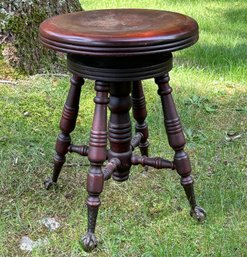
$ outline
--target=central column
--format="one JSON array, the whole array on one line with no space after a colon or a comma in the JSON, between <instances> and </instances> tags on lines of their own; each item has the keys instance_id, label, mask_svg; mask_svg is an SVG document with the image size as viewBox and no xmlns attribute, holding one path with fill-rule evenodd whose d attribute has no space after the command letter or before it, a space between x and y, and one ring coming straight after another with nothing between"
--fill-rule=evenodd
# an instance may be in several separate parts
<instances>
[{"instance_id":1,"label":"central column","mask_svg":"<svg viewBox=\"0 0 247 257\"><path fill-rule=\"evenodd\" d=\"M112 158L118 158L121 163L116 171L113 172L112 178L117 181L124 181L128 179L131 165L131 159L132 151L130 147L131 137L131 124L130 120L129 111L131 107L131 100L130 95L132 83L130 82L115 82L111 83L110 90L110 99L109 108L111 112L110 117L108 128L109 133L108 134L110 145L110 149L108 153L108 158L109 162Z\"/></svg>"}]
</instances>

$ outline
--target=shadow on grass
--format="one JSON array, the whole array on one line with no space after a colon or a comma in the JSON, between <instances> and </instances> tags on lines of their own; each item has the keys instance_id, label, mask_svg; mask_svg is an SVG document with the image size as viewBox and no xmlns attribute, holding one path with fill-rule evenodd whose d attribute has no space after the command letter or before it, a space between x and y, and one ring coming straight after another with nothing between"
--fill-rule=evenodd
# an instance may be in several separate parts
<instances>
[{"instance_id":1,"label":"shadow on grass","mask_svg":"<svg viewBox=\"0 0 247 257\"><path fill-rule=\"evenodd\" d=\"M219 74L222 76L229 75L229 72L237 70L244 70L246 65L245 64L247 57L247 33L246 28L247 12L247 8L240 8L234 9L225 11L219 15L219 13L223 11L220 9L212 10L214 17L217 17L218 26L212 23L212 26L200 26L201 35L198 43L193 47L185 50L178 53L176 58L179 65L183 65L188 68L194 67L208 70L216 75ZM208 40L208 36L213 39Z\"/></svg>"},{"instance_id":2,"label":"shadow on grass","mask_svg":"<svg viewBox=\"0 0 247 257\"><path fill-rule=\"evenodd\" d=\"M246 7L244 8L240 8L228 10L224 13L224 17L226 18L228 22L236 23L237 21L237 23L242 22L244 24L246 24L247 13L247 9ZM230 2L232 2L231 0Z\"/></svg>"},{"instance_id":3,"label":"shadow on grass","mask_svg":"<svg viewBox=\"0 0 247 257\"><path fill-rule=\"evenodd\" d=\"M237 67L235 68L243 67L244 69L244 64L247 58L247 44L238 44L233 47L227 47L224 45L212 45L200 43L190 51L193 51L193 58L188 59L189 52L185 52L180 55L176 57L178 65L184 65L190 69L192 65L201 68L211 70L218 74L219 73L223 74L227 72L230 67Z\"/></svg>"}]
</instances>

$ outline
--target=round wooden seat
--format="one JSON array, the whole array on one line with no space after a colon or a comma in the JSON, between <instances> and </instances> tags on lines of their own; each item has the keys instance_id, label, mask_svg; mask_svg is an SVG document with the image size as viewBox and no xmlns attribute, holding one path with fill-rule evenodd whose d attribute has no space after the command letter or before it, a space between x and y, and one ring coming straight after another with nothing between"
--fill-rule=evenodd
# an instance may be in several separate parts
<instances>
[{"instance_id":1,"label":"round wooden seat","mask_svg":"<svg viewBox=\"0 0 247 257\"><path fill-rule=\"evenodd\" d=\"M198 39L198 26L195 20L187 16L173 12L142 9L112 9L108 10L101 10L71 13L50 18L43 22L40 27L40 40L46 46L57 51L83 55L106 56L127 56L153 54L176 51L185 48L195 43Z\"/></svg>"},{"instance_id":2,"label":"round wooden seat","mask_svg":"<svg viewBox=\"0 0 247 257\"><path fill-rule=\"evenodd\" d=\"M109 10L100 10L79 12L57 16L46 20L40 25L40 40L45 46L54 50L64 52L68 54L68 70L77 75L85 78L104 81L124 81L141 80L160 76L170 71L172 67L172 57L171 52L187 47L195 43L198 39L198 26L195 20L182 14L164 11L141 9L113 9Z\"/></svg>"}]
</instances>

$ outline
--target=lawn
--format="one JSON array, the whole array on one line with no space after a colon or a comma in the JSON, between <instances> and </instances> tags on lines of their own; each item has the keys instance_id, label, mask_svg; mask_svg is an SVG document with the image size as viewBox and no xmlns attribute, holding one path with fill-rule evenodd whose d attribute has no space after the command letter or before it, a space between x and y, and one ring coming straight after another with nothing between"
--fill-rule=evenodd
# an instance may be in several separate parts
<instances>
[{"instance_id":1,"label":"lawn","mask_svg":"<svg viewBox=\"0 0 247 257\"><path fill-rule=\"evenodd\" d=\"M85 189L87 172L89 167L87 159L73 154L68 154L66 164L60 176L58 188L47 191L43 188L43 180L51 174L55 140L59 130L58 126L68 87L68 76L51 76L37 75L30 77L20 76L1 61L0 77L16 83L0 85L0 256L41 256L138 257L203 257L215 256L230 257L247 256L247 115L247 74L246 70L247 50L247 4L245 0L237 1L217 0L219 1L179 0L98 1L81 0L84 10L123 7L162 9L184 13L196 19L200 27L200 40L191 48L175 53L174 67L170 75L175 99L187 140L186 150L189 154L192 164L197 199L199 203L207 212L207 219L203 224L199 224L189 216L189 207L183 189L180 185L179 176L173 171L151 169L145 174L141 167L133 167L129 180L121 184L111 180L106 182L101 198L102 203L99 214L96 235L100 241L97 249L91 255L81 250L78 240L86 231L87 222L85 201L87 194ZM171 158L173 153L167 144L157 87L152 80L145 80L144 85L149 115L147 119L150 130L150 152L152 156ZM92 82L87 80L82 90L82 99L76 128L72 135L73 142L79 144L88 142L92 119L94 90ZM33 240L46 240L31 252L20 251L20 239L26 235ZM46 217L54 217L61 225L56 231L49 231L40 221Z\"/></svg>"}]
</instances>

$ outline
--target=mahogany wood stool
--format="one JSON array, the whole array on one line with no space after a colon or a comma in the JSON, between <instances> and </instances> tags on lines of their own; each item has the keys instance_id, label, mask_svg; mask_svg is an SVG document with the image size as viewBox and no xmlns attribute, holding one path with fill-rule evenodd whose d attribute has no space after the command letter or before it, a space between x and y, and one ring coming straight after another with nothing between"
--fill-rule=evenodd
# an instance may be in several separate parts
<instances>
[{"instance_id":1,"label":"mahogany wood stool","mask_svg":"<svg viewBox=\"0 0 247 257\"><path fill-rule=\"evenodd\" d=\"M45 20L40 27L40 40L43 45L54 50L67 53L68 69L73 75L69 92L64 108L60 124L61 131L56 143L56 154L54 160L54 169L52 178L45 181L45 186L47 190L52 184L56 183L62 167L65 161L65 155L69 152L75 152L83 156L87 156L91 164L87 179L87 185L88 197L87 201L88 213L88 228L86 236L81 241L85 250L89 251L96 247L97 243L95 235L95 230L97 215L100 204L99 196L103 189L104 181L111 177L120 182L128 179L131 165L138 165L149 166L159 169L167 168L176 170L181 177L181 182L191 207L190 215L201 221L205 219L206 213L196 202L191 174L191 167L188 155L184 152L185 140L181 125L171 93L172 89L169 85L169 77L168 73L172 68L172 52L191 46L198 40L198 26L195 20L182 14L164 11L139 9L114 9L108 10L85 11L62 15ZM145 120L147 114L144 93L141 80L155 78L163 109L165 125L169 143L176 153L172 162L159 157L153 158L148 155L148 127ZM89 146L85 145L80 146L71 144L70 134L75 128L81 89L85 78L95 80L96 97L94 98L95 108ZM135 128L136 133L132 138L129 111L131 107L136 121ZM140 148L141 156L134 155L133 151L136 147ZM107 105L111 111L107 128ZM109 161L103 169L103 163L107 160ZM107 140L111 148L107 151Z\"/></svg>"}]
</instances>

